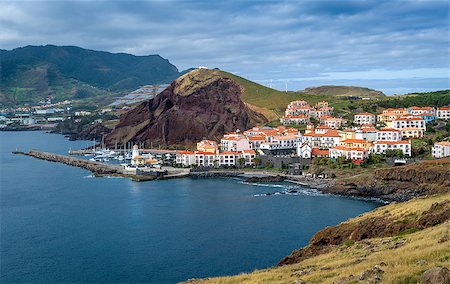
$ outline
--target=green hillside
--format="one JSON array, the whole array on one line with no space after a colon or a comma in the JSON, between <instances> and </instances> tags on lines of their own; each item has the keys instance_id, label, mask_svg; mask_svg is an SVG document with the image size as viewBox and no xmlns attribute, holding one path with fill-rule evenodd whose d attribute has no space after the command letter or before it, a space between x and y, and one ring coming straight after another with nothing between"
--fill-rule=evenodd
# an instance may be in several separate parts
<instances>
[{"instance_id":1,"label":"green hillside","mask_svg":"<svg viewBox=\"0 0 450 284\"><path fill-rule=\"evenodd\" d=\"M72 46L59 46L48 45L44 46L28 46L11 50L0 50L1 73L0 104L5 105L14 105L35 102L44 97L52 94L58 100L67 98L80 99L111 93L117 93L135 89L142 85L153 84L169 83L181 74L176 67L167 60L158 55L138 56L122 53L113 53L89 50Z\"/></svg>"},{"instance_id":2,"label":"green hillside","mask_svg":"<svg viewBox=\"0 0 450 284\"><path fill-rule=\"evenodd\" d=\"M337 112L346 113L349 111L349 106L353 109L360 103L348 100L346 96L342 96L342 92L334 93L331 91L327 92L327 95L312 93L312 94L304 92L285 92L272 89L227 72L222 71L224 75L238 82L244 88L244 95L243 100L265 115L270 120L276 120L283 115L286 107L291 101L298 100L306 100L309 104L314 104L320 101L325 100L331 103ZM362 90L366 89L368 93L373 91L378 92L367 88L359 88ZM341 86L344 88L358 88L360 87L349 87ZM383 94L380 98L386 98Z\"/></svg>"}]
</instances>

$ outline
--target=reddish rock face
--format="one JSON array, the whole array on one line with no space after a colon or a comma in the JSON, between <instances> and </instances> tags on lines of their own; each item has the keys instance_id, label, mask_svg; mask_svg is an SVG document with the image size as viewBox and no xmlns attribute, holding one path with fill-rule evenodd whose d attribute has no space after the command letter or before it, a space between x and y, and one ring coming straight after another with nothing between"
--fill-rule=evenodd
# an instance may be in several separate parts
<instances>
[{"instance_id":1,"label":"reddish rock face","mask_svg":"<svg viewBox=\"0 0 450 284\"><path fill-rule=\"evenodd\" d=\"M134 109L122 116L119 123L106 139L107 145L122 144L129 142L141 142L164 145L190 145L204 138L218 141L223 134L237 129L244 130L259 124L267 123L267 119L261 114L255 112L245 105L241 99L242 89L236 82L229 78L223 76L221 72L216 70L194 70L174 81L169 87L156 97L139 105Z\"/></svg>"}]
</instances>

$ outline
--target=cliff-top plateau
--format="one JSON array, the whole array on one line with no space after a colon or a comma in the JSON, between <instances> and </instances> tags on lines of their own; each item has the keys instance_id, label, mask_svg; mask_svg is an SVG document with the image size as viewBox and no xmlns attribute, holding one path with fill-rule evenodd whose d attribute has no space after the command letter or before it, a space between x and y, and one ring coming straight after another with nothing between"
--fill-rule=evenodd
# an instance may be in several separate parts
<instances>
[{"instance_id":1,"label":"cliff-top plateau","mask_svg":"<svg viewBox=\"0 0 450 284\"><path fill-rule=\"evenodd\" d=\"M147 144L162 145L191 145L201 139L207 139L218 140L224 133L238 129L244 130L259 124L263 124L269 122L264 115L253 110L242 100L243 88L234 80L218 70L196 69L180 77L161 93L151 100L141 103L132 110L121 116L120 120L113 131L106 138L106 144L111 145L140 141Z\"/></svg>"}]
</instances>

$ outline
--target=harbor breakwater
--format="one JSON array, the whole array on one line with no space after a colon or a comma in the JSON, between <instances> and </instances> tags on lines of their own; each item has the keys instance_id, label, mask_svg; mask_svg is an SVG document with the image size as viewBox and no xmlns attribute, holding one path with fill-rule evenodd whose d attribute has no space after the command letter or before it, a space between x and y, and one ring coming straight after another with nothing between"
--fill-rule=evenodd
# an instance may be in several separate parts
<instances>
[{"instance_id":1,"label":"harbor breakwater","mask_svg":"<svg viewBox=\"0 0 450 284\"><path fill-rule=\"evenodd\" d=\"M48 161L62 163L68 165L86 169L96 174L104 175L113 174L122 174L123 172L121 167L117 165L106 164L79 158L71 157L69 156L39 151L35 150L31 150L28 152L12 152L15 154L21 154Z\"/></svg>"}]
</instances>

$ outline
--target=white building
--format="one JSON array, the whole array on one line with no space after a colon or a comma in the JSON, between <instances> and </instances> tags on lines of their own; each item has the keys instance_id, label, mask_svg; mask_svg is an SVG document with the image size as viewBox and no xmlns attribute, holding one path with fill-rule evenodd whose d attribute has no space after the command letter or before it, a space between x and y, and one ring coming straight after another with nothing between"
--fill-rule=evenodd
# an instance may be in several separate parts
<instances>
[{"instance_id":1,"label":"white building","mask_svg":"<svg viewBox=\"0 0 450 284\"><path fill-rule=\"evenodd\" d=\"M297 150L297 156L301 157L304 159L311 159L312 157L312 147L307 143L298 143Z\"/></svg>"},{"instance_id":2,"label":"white building","mask_svg":"<svg viewBox=\"0 0 450 284\"><path fill-rule=\"evenodd\" d=\"M311 132L307 133L304 134L301 138L301 143L308 143L313 148L328 149L335 146L339 145L341 137L340 136L338 132L338 131L333 129L329 130L320 129L318 128Z\"/></svg>"},{"instance_id":3,"label":"white building","mask_svg":"<svg viewBox=\"0 0 450 284\"><path fill-rule=\"evenodd\" d=\"M233 152L234 152L251 149L251 145L250 143L244 135L237 133L231 133L224 135L225 136L221 139L220 146L220 150L224 151Z\"/></svg>"},{"instance_id":4,"label":"white building","mask_svg":"<svg viewBox=\"0 0 450 284\"><path fill-rule=\"evenodd\" d=\"M426 128L426 123L424 119L419 117L399 117L401 118L394 119L392 122L392 128L396 129L411 128L420 128L424 130L425 132Z\"/></svg>"},{"instance_id":5,"label":"white building","mask_svg":"<svg viewBox=\"0 0 450 284\"><path fill-rule=\"evenodd\" d=\"M181 166L188 167L192 165L195 164L195 154L194 152L186 151L177 151L176 156L176 164L183 165Z\"/></svg>"},{"instance_id":6,"label":"white building","mask_svg":"<svg viewBox=\"0 0 450 284\"><path fill-rule=\"evenodd\" d=\"M439 119L443 119L445 120L450 119L450 107L441 107L436 110L436 117Z\"/></svg>"},{"instance_id":7,"label":"white building","mask_svg":"<svg viewBox=\"0 0 450 284\"><path fill-rule=\"evenodd\" d=\"M256 156L256 152L253 150L243 150L242 152L242 156L245 160L245 166L250 166L254 164L253 161L253 160Z\"/></svg>"},{"instance_id":8,"label":"white building","mask_svg":"<svg viewBox=\"0 0 450 284\"><path fill-rule=\"evenodd\" d=\"M279 145L278 149L296 149L299 139L296 135L277 135L279 136L274 136L272 140L272 143L276 143Z\"/></svg>"},{"instance_id":9,"label":"white building","mask_svg":"<svg viewBox=\"0 0 450 284\"><path fill-rule=\"evenodd\" d=\"M401 128L401 134L404 140L405 139L422 138L424 135L424 130L421 128L411 127Z\"/></svg>"},{"instance_id":10,"label":"white building","mask_svg":"<svg viewBox=\"0 0 450 284\"><path fill-rule=\"evenodd\" d=\"M306 114L300 114L298 115L286 115L281 118L280 117L280 122L284 125L295 125L306 124L310 123L310 116Z\"/></svg>"},{"instance_id":11,"label":"white building","mask_svg":"<svg viewBox=\"0 0 450 284\"><path fill-rule=\"evenodd\" d=\"M354 122L355 124L364 125L366 124L373 125L376 123L376 116L373 114L367 112L363 112L355 115L354 116Z\"/></svg>"},{"instance_id":12,"label":"white building","mask_svg":"<svg viewBox=\"0 0 450 284\"><path fill-rule=\"evenodd\" d=\"M220 152L218 155L218 165L222 167L225 166L235 166L239 157L240 153L232 151L227 151L223 152Z\"/></svg>"},{"instance_id":13,"label":"white building","mask_svg":"<svg viewBox=\"0 0 450 284\"><path fill-rule=\"evenodd\" d=\"M368 141L373 141L377 140L377 135L378 131L376 128L372 127L363 127L354 131L355 139L360 139Z\"/></svg>"},{"instance_id":14,"label":"white building","mask_svg":"<svg viewBox=\"0 0 450 284\"><path fill-rule=\"evenodd\" d=\"M400 141L402 140L401 131L397 129L389 128L385 128L378 131L377 134L376 140L379 141Z\"/></svg>"},{"instance_id":15,"label":"white building","mask_svg":"<svg viewBox=\"0 0 450 284\"><path fill-rule=\"evenodd\" d=\"M337 146L329 149L329 157L335 159L342 157L349 159L353 161L362 161L369 156L369 152L367 149L361 148L352 148L344 146Z\"/></svg>"},{"instance_id":16,"label":"white building","mask_svg":"<svg viewBox=\"0 0 450 284\"><path fill-rule=\"evenodd\" d=\"M450 142L446 141L442 141L442 142L436 142L432 148L432 155L434 158L438 158L449 157L450 155Z\"/></svg>"},{"instance_id":17,"label":"white building","mask_svg":"<svg viewBox=\"0 0 450 284\"><path fill-rule=\"evenodd\" d=\"M195 163L197 166L208 167L214 167L216 164L216 154L212 152L208 152L196 151L194 152L195 158Z\"/></svg>"},{"instance_id":18,"label":"white building","mask_svg":"<svg viewBox=\"0 0 450 284\"><path fill-rule=\"evenodd\" d=\"M251 136L247 137L247 141L248 140L250 144L250 148L254 150L260 149L260 144L266 142L266 138L264 136L256 135L255 136Z\"/></svg>"},{"instance_id":19,"label":"white building","mask_svg":"<svg viewBox=\"0 0 450 284\"><path fill-rule=\"evenodd\" d=\"M323 119L321 119L323 125L324 125L332 129L337 129L341 127L348 122L347 121L347 120L340 118L331 117L327 117Z\"/></svg>"},{"instance_id":20,"label":"white building","mask_svg":"<svg viewBox=\"0 0 450 284\"><path fill-rule=\"evenodd\" d=\"M431 115L436 115L436 109L433 107L420 107L414 106L407 109L409 114L416 115L422 115L426 114Z\"/></svg>"},{"instance_id":21,"label":"white building","mask_svg":"<svg viewBox=\"0 0 450 284\"><path fill-rule=\"evenodd\" d=\"M396 150L398 149L402 151L405 156L411 156L411 143L408 141L376 141L371 151L377 154L382 154L386 152L388 150Z\"/></svg>"},{"instance_id":22,"label":"white building","mask_svg":"<svg viewBox=\"0 0 450 284\"><path fill-rule=\"evenodd\" d=\"M76 113L75 111L75 116L87 116L92 114L91 112L87 111L77 111Z\"/></svg>"}]
</instances>

